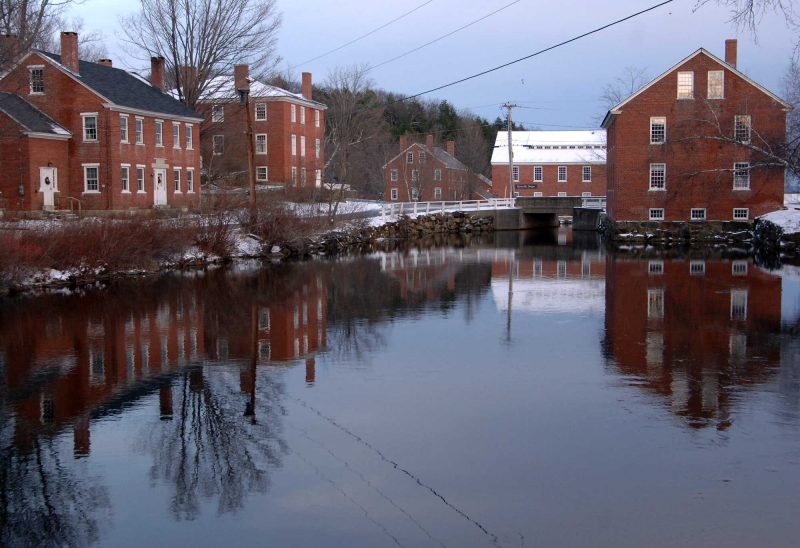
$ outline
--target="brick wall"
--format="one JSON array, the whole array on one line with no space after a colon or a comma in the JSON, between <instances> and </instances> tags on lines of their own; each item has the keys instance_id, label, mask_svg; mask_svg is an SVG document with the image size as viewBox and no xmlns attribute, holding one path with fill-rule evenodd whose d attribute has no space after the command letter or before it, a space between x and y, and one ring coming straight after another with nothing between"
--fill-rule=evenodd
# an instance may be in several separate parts
<instances>
[{"instance_id":1,"label":"brick wall","mask_svg":"<svg viewBox=\"0 0 800 548\"><path fill-rule=\"evenodd\" d=\"M606 196L606 168L605 164L594 164L584 163L580 164L559 164L567 168L567 177L565 182L558 181L558 164L536 164L542 167L542 182L534 181L534 164L514 164L520 168L519 181L515 183L516 191L521 196L534 196L536 192L541 192L543 196L558 196L560 192L566 192L566 196L580 196L586 192L590 192L592 196ZM492 164L492 172L493 190L501 197L508 197L508 165ZM583 166L591 166L591 179L588 183L583 181ZM525 188L516 185L522 185L535 188Z\"/></svg>"},{"instance_id":2,"label":"brick wall","mask_svg":"<svg viewBox=\"0 0 800 548\"><path fill-rule=\"evenodd\" d=\"M418 201L451 200L464 200L471 199L468 181L468 174L467 170L452 169L435 157L429 148L416 142L387 164L384 169L384 179L385 183L384 200L405 202L412 201L412 188L417 188L419 192ZM413 169L419 172L419 180L414 182L412 173ZM413 162L408 164L407 155L410 151L413 155ZM441 180L435 180L436 169L441 171ZM398 181L392 181L392 170L396 170ZM392 189L397 190L397 200L392 200ZM425 161L421 162L420 155L421 151L425 153ZM441 196L437 197L436 188L441 189Z\"/></svg>"}]
</instances>

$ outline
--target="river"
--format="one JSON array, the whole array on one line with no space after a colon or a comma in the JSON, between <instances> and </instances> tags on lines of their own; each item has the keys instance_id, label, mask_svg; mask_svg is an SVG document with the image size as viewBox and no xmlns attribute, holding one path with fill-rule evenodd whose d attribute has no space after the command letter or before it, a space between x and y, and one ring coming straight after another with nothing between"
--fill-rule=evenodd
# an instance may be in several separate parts
<instances>
[{"instance_id":1,"label":"river","mask_svg":"<svg viewBox=\"0 0 800 548\"><path fill-rule=\"evenodd\" d=\"M7 546L89 545L296 546L797 546L800 524L800 284L797 269L765 270L748 257L718 251L609 254L596 240L560 232L503 234L474 241L353 257L280 264L245 263L203 272L186 272L0 301L0 544Z\"/></svg>"}]
</instances>

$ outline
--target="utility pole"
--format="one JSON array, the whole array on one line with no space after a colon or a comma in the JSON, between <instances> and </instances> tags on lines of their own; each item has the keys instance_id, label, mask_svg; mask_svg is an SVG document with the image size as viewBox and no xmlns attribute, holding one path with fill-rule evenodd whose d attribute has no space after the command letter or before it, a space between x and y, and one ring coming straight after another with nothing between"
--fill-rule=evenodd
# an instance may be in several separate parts
<instances>
[{"instance_id":1,"label":"utility pole","mask_svg":"<svg viewBox=\"0 0 800 548\"><path fill-rule=\"evenodd\" d=\"M508 102L507 102L501 106L507 109L507 127L508 149L508 164L509 174L508 197L513 199L514 195L513 176L513 160L512 137L512 109L518 105Z\"/></svg>"}]
</instances>

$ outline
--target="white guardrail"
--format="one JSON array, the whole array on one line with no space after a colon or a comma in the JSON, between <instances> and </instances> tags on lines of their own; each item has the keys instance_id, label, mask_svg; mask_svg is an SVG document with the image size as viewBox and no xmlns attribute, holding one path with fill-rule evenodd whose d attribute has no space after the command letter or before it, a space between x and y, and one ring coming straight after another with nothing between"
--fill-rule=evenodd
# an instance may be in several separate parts
<instances>
[{"instance_id":1,"label":"white guardrail","mask_svg":"<svg viewBox=\"0 0 800 548\"><path fill-rule=\"evenodd\" d=\"M499 199L480 200L444 201L420 202L391 202L382 204L381 211L382 218L388 215L422 214L445 211L478 211L514 207L514 198L497 198Z\"/></svg>"},{"instance_id":2,"label":"white guardrail","mask_svg":"<svg viewBox=\"0 0 800 548\"><path fill-rule=\"evenodd\" d=\"M586 209L600 209L604 211L606 210L606 197L605 196L601 197L582 197L582 207Z\"/></svg>"}]
</instances>

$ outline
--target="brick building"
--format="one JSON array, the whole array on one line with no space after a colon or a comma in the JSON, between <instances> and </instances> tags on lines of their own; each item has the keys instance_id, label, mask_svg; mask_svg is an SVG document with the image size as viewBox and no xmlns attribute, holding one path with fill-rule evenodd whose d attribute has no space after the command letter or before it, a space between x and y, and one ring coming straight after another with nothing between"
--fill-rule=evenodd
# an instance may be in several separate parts
<instances>
[{"instance_id":1,"label":"brick building","mask_svg":"<svg viewBox=\"0 0 800 548\"><path fill-rule=\"evenodd\" d=\"M110 59L95 63L78 60L77 33L61 33L61 55L34 50L17 57L11 69L0 78L0 191L0 206L13 210L34 210L66 208L79 202L84 210L123 210L131 208L170 207L196 207L199 203L200 154L198 149L200 116L162 91L164 84L164 58L152 58L151 82L132 73L113 67ZM13 48L13 40L6 39L4 49Z\"/></svg>"},{"instance_id":2,"label":"brick building","mask_svg":"<svg viewBox=\"0 0 800 548\"><path fill-rule=\"evenodd\" d=\"M778 150L785 141L786 115L791 108L787 103L737 70L737 42L728 39L725 49L725 62L701 48L680 62L608 112L603 122L608 134L608 215L614 221L703 221L708 220L745 221L783 206L784 168L775 163L768 152Z\"/></svg>"},{"instance_id":3,"label":"brick building","mask_svg":"<svg viewBox=\"0 0 800 548\"><path fill-rule=\"evenodd\" d=\"M325 163L324 151L325 111L328 107L312 99L312 75L306 72L302 74L302 93L298 94L251 79L248 65L236 65L233 76L222 76L211 80L207 85L208 92L199 100L197 108L205 116L201 136L204 165L211 178L247 181L248 158L246 109L240 102L237 90L249 88L249 102L254 138L256 180L258 184L269 183L306 187L320 187Z\"/></svg>"},{"instance_id":4,"label":"brick building","mask_svg":"<svg viewBox=\"0 0 800 548\"><path fill-rule=\"evenodd\" d=\"M492 196L492 182L482 175L471 172L467 166L455 157L455 141L448 141L445 148L434 146L434 139L432 135L427 135L425 143L413 143L409 145L406 136L401 136L399 143L400 153L384 165L385 201L422 201L484 199Z\"/></svg>"},{"instance_id":5,"label":"brick building","mask_svg":"<svg viewBox=\"0 0 800 548\"><path fill-rule=\"evenodd\" d=\"M512 147L514 196L538 197L543 196L606 196L606 135L604 130L585 131L512 131ZM509 157L507 132L498 132L491 160L494 189L499 196L508 197L509 176L508 171Z\"/></svg>"}]
</instances>

